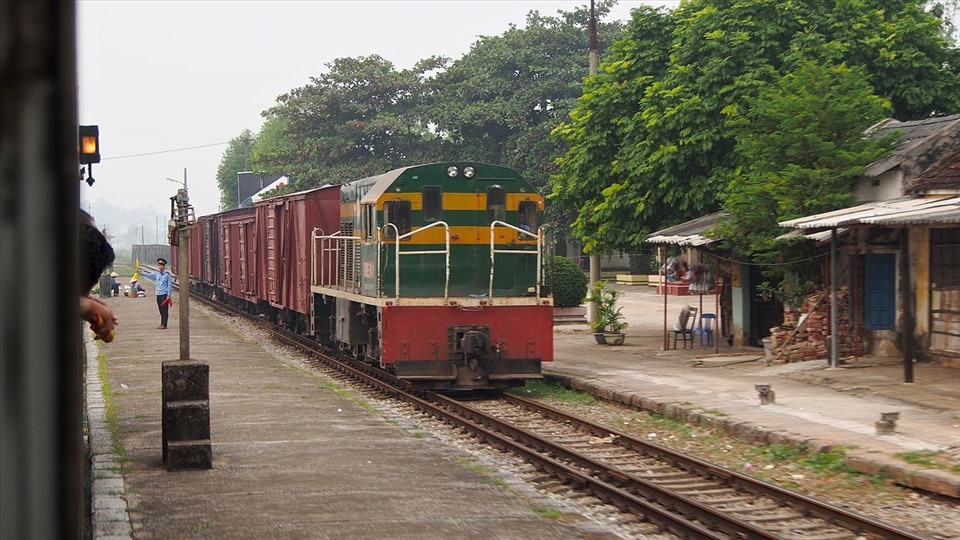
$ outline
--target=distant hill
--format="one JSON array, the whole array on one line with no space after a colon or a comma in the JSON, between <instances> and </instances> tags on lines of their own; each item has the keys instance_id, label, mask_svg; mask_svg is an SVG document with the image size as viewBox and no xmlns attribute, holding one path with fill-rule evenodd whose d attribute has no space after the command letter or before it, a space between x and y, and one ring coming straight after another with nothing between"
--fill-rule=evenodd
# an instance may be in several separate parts
<instances>
[{"instance_id":1,"label":"distant hill","mask_svg":"<svg viewBox=\"0 0 960 540\"><path fill-rule=\"evenodd\" d=\"M141 243L152 244L158 243L165 244L167 236L166 231L169 217L155 213L153 209L147 206L135 209L123 208L114 205L102 199L98 199L83 209L92 215L101 230L105 229L118 256L122 253L128 254L132 245Z\"/></svg>"}]
</instances>

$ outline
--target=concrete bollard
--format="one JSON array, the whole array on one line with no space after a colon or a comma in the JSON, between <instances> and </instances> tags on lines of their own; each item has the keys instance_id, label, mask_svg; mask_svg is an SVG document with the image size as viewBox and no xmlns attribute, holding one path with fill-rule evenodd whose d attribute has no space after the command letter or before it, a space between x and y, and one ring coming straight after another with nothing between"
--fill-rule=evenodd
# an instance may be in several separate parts
<instances>
[{"instance_id":1,"label":"concrete bollard","mask_svg":"<svg viewBox=\"0 0 960 540\"><path fill-rule=\"evenodd\" d=\"M760 404L762 405L775 403L775 393L772 389L771 384L756 384L755 387L758 393L760 400Z\"/></svg>"},{"instance_id":2,"label":"concrete bollard","mask_svg":"<svg viewBox=\"0 0 960 540\"><path fill-rule=\"evenodd\" d=\"M893 434L896 429L896 422L899 417L899 412L891 412L889 413L881 413L881 420L877 422L875 426L877 435Z\"/></svg>"},{"instance_id":3,"label":"concrete bollard","mask_svg":"<svg viewBox=\"0 0 960 540\"><path fill-rule=\"evenodd\" d=\"M210 435L209 382L209 365L205 362L190 360L177 360L162 362L162 448L163 462L168 470L212 468L212 451Z\"/></svg>"}]
</instances>

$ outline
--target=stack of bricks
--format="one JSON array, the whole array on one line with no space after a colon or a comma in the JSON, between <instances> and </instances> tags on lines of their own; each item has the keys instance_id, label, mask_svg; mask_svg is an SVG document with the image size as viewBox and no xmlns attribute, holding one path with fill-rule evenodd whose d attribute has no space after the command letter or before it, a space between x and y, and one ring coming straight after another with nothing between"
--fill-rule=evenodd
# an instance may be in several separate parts
<instances>
[{"instance_id":1,"label":"stack of bricks","mask_svg":"<svg viewBox=\"0 0 960 540\"><path fill-rule=\"evenodd\" d=\"M787 363L828 358L829 354L828 350L830 335L830 296L828 291L819 291L808 296L801 307L801 313L808 314L803 324L798 330L800 315L791 309L785 311L783 325L771 329L771 347L773 351L773 363ZM858 332L852 329L849 318L849 290L844 286L837 294L839 320L838 321L840 355L845 356L862 354L862 345Z\"/></svg>"}]
</instances>

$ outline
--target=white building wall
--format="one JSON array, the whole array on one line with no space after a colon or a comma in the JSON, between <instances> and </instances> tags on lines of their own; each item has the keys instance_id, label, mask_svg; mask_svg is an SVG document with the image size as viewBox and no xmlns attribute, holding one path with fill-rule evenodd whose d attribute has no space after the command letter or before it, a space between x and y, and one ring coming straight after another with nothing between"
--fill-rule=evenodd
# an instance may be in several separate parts
<instances>
[{"instance_id":1,"label":"white building wall","mask_svg":"<svg viewBox=\"0 0 960 540\"><path fill-rule=\"evenodd\" d=\"M857 181L854 190L855 198L857 204L891 199L903 196L903 175L902 170L898 168L894 168L876 177L860 177Z\"/></svg>"}]
</instances>

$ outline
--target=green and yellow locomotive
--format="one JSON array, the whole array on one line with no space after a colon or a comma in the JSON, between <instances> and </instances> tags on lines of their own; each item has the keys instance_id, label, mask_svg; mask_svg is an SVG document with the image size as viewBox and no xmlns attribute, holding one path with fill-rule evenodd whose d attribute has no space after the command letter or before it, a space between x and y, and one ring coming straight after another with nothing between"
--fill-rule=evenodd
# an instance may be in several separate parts
<instances>
[{"instance_id":1,"label":"green and yellow locomotive","mask_svg":"<svg viewBox=\"0 0 960 540\"><path fill-rule=\"evenodd\" d=\"M553 358L552 301L542 288L543 230L540 224L545 201L514 169L484 163L434 163L395 170L340 186L339 231L333 234L317 229L313 233L310 288L313 301L311 319L314 333L358 357L387 369L422 387L455 390L509 387L540 376L541 363Z\"/></svg>"}]
</instances>

